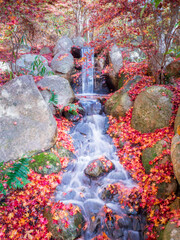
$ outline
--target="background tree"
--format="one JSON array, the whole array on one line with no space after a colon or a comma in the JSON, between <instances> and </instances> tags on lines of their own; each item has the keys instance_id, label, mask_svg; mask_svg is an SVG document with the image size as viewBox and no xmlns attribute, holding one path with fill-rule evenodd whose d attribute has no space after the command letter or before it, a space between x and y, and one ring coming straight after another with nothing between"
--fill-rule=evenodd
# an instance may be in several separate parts
<instances>
[{"instance_id":1,"label":"background tree","mask_svg":"<svg viewBox=\"0 0 180 240\"><path fill-rule=\"evenodd\" d=\"M156 80L156 83L161 83L163 82L165 66L166 68L170 51L174 45L175 49L179 44L178 36L179 26L178 19L180 2L177 0L167 1L169 0L159 1L151 1L143 0L139 1L133 0L117 0L113 1L107 0L98 0L93 6L93 15L91 19L91 27L96 28L96 42L104 42L105 39L108 44L114 42L124 47L137 48L141 48L146 54L148 58L149 68ZM99 40L99 32L103 40Z\"/></svg>"}]
</instances>

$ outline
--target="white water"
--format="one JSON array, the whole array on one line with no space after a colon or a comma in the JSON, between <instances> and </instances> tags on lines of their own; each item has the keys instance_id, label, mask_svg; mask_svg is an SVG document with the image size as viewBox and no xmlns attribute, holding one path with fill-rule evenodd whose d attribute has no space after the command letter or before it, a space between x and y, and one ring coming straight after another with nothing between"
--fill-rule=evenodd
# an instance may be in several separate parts
<instances>
[{"instance_id":1,"label":"white water","mask_svg":"<svg viewBox=\"0 0 180 240\"><path fill-rule=\"evenodd\" d=\"M94 89L94 49L89 47L85 47L81 49L82 57L83 61L82 68L82 93L93 93Z\"/></svg>"}]
</instances>

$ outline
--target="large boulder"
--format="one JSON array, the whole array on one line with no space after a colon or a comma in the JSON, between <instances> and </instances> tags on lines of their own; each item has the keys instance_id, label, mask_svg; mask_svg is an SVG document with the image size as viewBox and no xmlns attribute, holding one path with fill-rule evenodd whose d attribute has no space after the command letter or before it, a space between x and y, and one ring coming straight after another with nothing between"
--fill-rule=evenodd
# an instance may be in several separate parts
<instances>
[{"instance_id":1,"label":"large boulder","mask_svg":"<svg viewBox=\"0 0 180 240\"><path fill-rule=\"evenodd\" d=\"M113 70L109 73L109 75L110 77L113 85L117 90L118 86L118 80L119 82L118 74L120 70L123 66L123 59L121 51L118 47L117 45L113 45L113 46L110 51L109 54L109 59L110 67L111 65Z\"/></svg>"},{"instance_id":2,"label":"large boulder","mask_svg":"<svg viewBox=\"0 0 180 240\"><path fill-rule=\"evenodd\" d=\"M45 209L44 216L47 218L48 222L48 229L52 234L53 239L62 240L72 240L76 239L81 235L81 231L85 223L84 217L83 216L79 207L77 206L71 205L73 204L66 205L61 202L56 202L58 203L54 203L52 207L46 207Z\"/></svg>"},{"instance_id":3,"label":"large boulder","mask_svg":"<svg viewBox=\"0 0 180 240\"><path fill-rule=\"evenodd\" d=\"M54 55L58 54L60 51L65 50L67 51L65 52L70 52L73 45L73 44L72 40L68 37L66 36L64 36L60 38L57 43L54 49L53 50Z\"/></svg>"},{"instance_id":4,"label":"large boulder","mask_svg":"<svg viewBox=\"0 0 180 240\"><path fill-rule=\"evenodd\" d=\"M179 125L180 127L180 106L179 106L177 114L175 120L174 126L174 130L175 134L177 133L177 129Z\"/></svg>"},{"instance_id":5,"label":"large boulder","mask_svg":"<svg viewBox=\"0 0 180 240\"><path fill-rule=\"evenodd\" d=\"M172 104L171 100L173 95L172 92L164 87L158 86L153 86L148 88L144 91L139 94L135 100L134 105L131 122L131 126L135 129L142 133L154 132L157 129L168 127L172 114Z\"/></svg>"},{"instance_id":6,"label":"large boulder","mask_svg":"<svg viewBox=\"0 0 180 240\"><path fill-rule=\"evenodd\" d=\"M63 74L67 74L71 73L72 70L74 66L74 59L71 53L67 53L66 51L62 51L60 52L54 56L54 57L51 63L51 66L54 72L55 72Z\"/></svg>"},{"instance_id":7,"label":"large boulder","mask_svg":"<svg viewBox=\"0 0 180 240\"><path fill-rule=\"evenodd\" d=\"M113 116L117 118L121 116L124 117L126 113L133 105L133 103L130 98L128 94L128 92L130 89L132 87L139 81L143 78L139 76L137 76L125 84L121 90L115 93L106 101L105 106L105 112L108 114Z\"/></svg>"},{"instance_id":8,"label":"large boulder","mask_svg":"<svg viewBox=\"0 0 180 240\"><path fill-rule=\"evenodd\" d=\"M16 63L13 68L14 71L21 71L26 70L30 72L30 74L35 75L41 75L42 68L44 68L43 75L48 75L52 74L52 70L48 65L48 60L44 57L40 55L30 54L23 54L16 62Z\"/></svg>"},{"instance_id":9,"label":"large boulder","mask_svg":"<svg viewBox=\"0 0 180 240\"><path fill-rule=\"evenodd\" d=\"M54 114L53 106L51 102L50 104L49 101L52 95L50 91L49 90L54 91L58 98L58 104L64 106L70 103L72 103L75 97L74 93L70 85L68 80L57 75L51 75L53 76L49 76L45 77L38 82L37 85L41 87L42 89L44 88L48 88L48 90L42 90L41 91L42 95L44 98L47 104L49 104Z\"/></svg>"},{"instance_id":10,"label":"large boulder","mask_svg":"<svg viewBox=\"0 0 180 240\"><path fill-rule=\"evenodd\" d=\"M120 92L122 93L117 92L106 102L105 107L105 109L106 113L113 116L117 118L120 116L124 117L127 111L132 107L133 103L130 98L127 92Z\"/></svg>"},{"instance_id":11,"label":"large boulder","mask_svg":"<svg viewBox=\"0 0 180 240\"><path fill-rule=\"evenodd\" d=\"M180 136L178 133L173 137L171 145L171 158L173 165L174 173L177 179L179 184L180 184Z\"/></svg>"},{"instance_id":12,"label":"large boulder","mask_svg":"<svg viewBox=\"0 0 180 240\"><path fill-rule=\"evenodd\" d=\"M177 224L170 221L169 221L165 228L163 232L163 235L162 240L179 240L180 238L180 227L177 226ZM179 220L180 222L180 219Z\"/></svg>"},{"instance_id":13,"label":"large boulder","mask_svg":"<svg viewBox=\"0 0 180 240\"><path fill-rule=\"evenodd\" d=\"M0 91L0 161L7 161L16 159L21 157L25 154L31 155L42 151L42 149L48 149L54 145L56 134L56 123L51 112L37 88L32 77L33 76L22 76L14 79L3 86Z\"/></svg>"}]
</instances>

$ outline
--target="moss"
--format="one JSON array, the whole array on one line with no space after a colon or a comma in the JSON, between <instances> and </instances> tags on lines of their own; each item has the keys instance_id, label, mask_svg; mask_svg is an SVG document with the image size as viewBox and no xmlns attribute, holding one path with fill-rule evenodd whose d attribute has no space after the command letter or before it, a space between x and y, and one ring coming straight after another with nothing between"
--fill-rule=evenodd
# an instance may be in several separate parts
<instances>
[{"instance_id":1,"label":"moss","mask_svg":"<svg viewBox=\"0 0 180 240\"><path fill-rule=\"evenodd\" d=\"M171 100L173 96L172 92L168 89L166 88L162 88L164 89L160 89L159 92L161 93L165 93L169 98Z\"/></svg>"},{"instance_id":2,"label":"moss","mask_svg":"<svg viewBox=\"0 0 180 240\"><path fill-rule=\"evenodd\" d=\"M145 169L146 174L147 173L150 173L150 169L154 166L148 163L153 160L155 158L162 153L162 151L166 149L166 148L170 146L163 140L159 141L154 145L154 146L150 148L146 148L142 153L142 162Z\"/></svg>"},{"instance_id":3,"label":"moss","mask_svg":"<svg viewBox=\"0 0 180 240\"><path fill-rule=\"evenodd\" d=\"M29 167L32 169L36 172L44 175L45 174L58 173L61 169L61 164L59 159L56 155L52 153L43 152L41 153L36 155L32 157L34 159L29 163Z\"/></svg>"}]
</instances>

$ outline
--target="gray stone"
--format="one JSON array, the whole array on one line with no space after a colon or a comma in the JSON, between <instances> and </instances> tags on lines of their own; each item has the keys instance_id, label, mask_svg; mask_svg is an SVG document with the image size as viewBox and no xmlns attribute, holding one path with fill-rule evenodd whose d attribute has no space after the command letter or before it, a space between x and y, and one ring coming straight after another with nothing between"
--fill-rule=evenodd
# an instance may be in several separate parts
<instances>
[{"instance_id":1,"label":"gray stone","mask_svg":"<svg viewBox=\"0 0 180 240\"><path fill-rule=\"evenodd\" d=\"M163 235L162 240L180 240L180 227L177 226L177 224L170 221L169 221L165 228L163 232ZM178 219L179 220L180 222L180 219Z\"/></svg>"},{"instance_id":2,"label":"gray stone","mask_svg":"<svg viewBox=\"0 0 180 240\"><path fill-rule=\"evenodd\" d=\"M128 236L127 240L140 240L140 236L139 232L130 230L128 232Z\"/></svg>"},{"instance_id":3,"label":"gray stone","mask_svg":"<svg viewBox=\"0 0 180 240\"><path fill-rule=\"evenodd\" d=\"M66 51L62 51L58 53L54 56L54 57L51 63L51 68L52 68L54 72L56 72L64 74L72 73L70 72L73 70L74 64L74 59L71 53L67 53Z\"/></svg>"},{"instance_id":4,"label":"gray stone","mask_svg":"<svg viewBox=\"0 0 180 240\"><path fill-rule=\"evenodd\" d=\"M75 46L83 47L85 43L85 42L84 38L79 36L80 37L73 38L72 40Z\"/></svg>"},{"instance_id":5,"label":"gray stone","mask_svg":"<svg viewBox=\"0 0 180 240\"><path fill-rule=\"evenodd\" d=\"M173 137L171 145L171 160L173 164L174 173L177 179L179 184L180 184L180 136L178 133Z\"/></svg>"},{"instance_id":6,"label":"gray stone","mask_svg":"<svg viewBox=\"0 0 180 240\"><path fill-rule=\"evenodd\" d=\"M40 73L43 66L45 69L45 74L43 75L49 75L52 71L52 70L48 65L48 60L42 56L41 55L29 54L24 54L26 55L22 55L16 62L16 67L14 64L13 70L16 71L16 70L19 71L25 70L30 71L31 74L36 75L40 75ZM38 67L38 69L36 66L34 70L32 64L36 61L40 63Z\"/></svg>"},{"instance_id":7,"label":"gray stone","mask_svg":"<svg viewBox=\"0 0 180 240\"><path fill-rule=\"evenodd\" d=\"M21 158L23 154L34 154L42 151L42 149L48 149L53 146L55 141L56 131L56 123L51 112L37 88L32 77L30 76L22 76L14 79L3 86L0 91L0 161L5 161L5 162L19 158Z\"/></svg>"},{"instance_id":8,"label":"gray stone","mask_svg":"<svg viewBox=\"0 0 180 240\"><path fill-rule=\"evenodd\" d=\"M66 36L63 36L63 37L59 39L54 49L53 50L54 55L56 55L56 54L60 52L58 51L65 50L66 52L70 52L73 45L73 43L71 39Z\"/></svg>"},{"instance_id":9,"label":"gray stone","mask_svg":"<svg viewBox=\"0 0 180 240\"><path fill-rule=\"evenodd\" d=\"M54 92L58 97L58 105L62 105L64 106L70 103L72 103L75 97L74 93L70 85L68 80L57 75L53 75L51 76L47 76L42 79L38 82L37 81L37 86L39 86L43 88L46 88L46 86L49 90L42 90L41 93L45 100L47 104L52 105L49 101L51 97L50 89L51 90L55 91Z\"/></svg>"},{"instance_id":10,"label":"gray stone","mask_svg":"<svg viewBox=\"0 0 180 240\"><path fill-rule=\"evenodd\" d=\"M20 45L20 46L18 50L19 53L29 53L31 51L31 47L29 45L24 44Z\"/></svg>"},{"instance_id":11,"label":"gray stone","mask_svg":"<svg viewBox=\"0 0 180 240\"><path fill-rule=\"evenodd\" d=\"M49 54L53 52L48 48L50 47L43 47L40 51L40 55L47 54Z\"/></svg>"},{"instance_id":12,"label":"gray stone","mask_svg":"<svg viewBox=\"0 0 180 240\"><path fill-rule=\"evenodd\" d=\"M10 64L6 62L0 61L0 73L3 72L11 72Z\"/></svg>"},{"instance_id":13,"label":"gray stone","mask_svg":"<svg viewBox=\"0 0 180 240\"><path fill-rule=\"evenodd\" d=\"M171 100L173 95L172 92L164 87L158 86L153 86L148 88L137 96L135 100L134 105L131 122L131 126L135 129L142 133L154 132L157 129L168 127L172 114L172 104Z\"/></svg>"}]
</instances>

